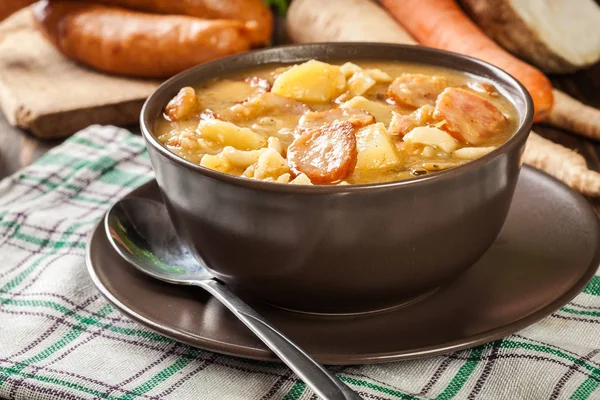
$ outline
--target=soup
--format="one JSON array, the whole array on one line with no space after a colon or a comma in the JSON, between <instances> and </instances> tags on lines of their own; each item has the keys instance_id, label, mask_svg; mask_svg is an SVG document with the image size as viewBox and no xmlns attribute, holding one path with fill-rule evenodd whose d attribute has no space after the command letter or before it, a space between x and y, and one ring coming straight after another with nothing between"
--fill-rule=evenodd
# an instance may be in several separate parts
<instances>
[{"instance_id":1,"label":"soup","mask_svg":"<svg viewBox=\"0 0 600 400\"><path fill-rule=\"evenodd\" d=\"M428 174L458 166L487 154L509 139L515 133L518 121L514 107L492 83L480 78L438 67L386 61L332 64L312 60L291 66L265 65L239 73L199 83L197 87L185 87L170 101L156 126L157 138L171 151L189 161L217 171L251 179L280 183L336 185L373 183L400 180Z\"/></svg>"}]
</instances>

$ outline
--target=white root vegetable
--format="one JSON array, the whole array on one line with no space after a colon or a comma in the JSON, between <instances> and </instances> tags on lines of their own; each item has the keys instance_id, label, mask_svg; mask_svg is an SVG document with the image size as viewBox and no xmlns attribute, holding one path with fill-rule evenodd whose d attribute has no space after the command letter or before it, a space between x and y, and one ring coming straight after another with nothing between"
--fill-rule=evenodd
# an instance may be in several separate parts
<instances>
[{"instance_id":1,"label":"white root vegetable","mask_svg":"<svg viewBox=\"0 0 600 400\"><path fill-rule=\"evenodd\" d=\"M540 136L532 131L527 142L523 157L523 161L527 164L539 169L553 176L566 184L572 188L588 196L596 197L600 197L600 173L592 170L588 169L585 158L581 155L572 150L555 143Z\"/></svg>"},{"instance_id":2,"label":"white root vegetable","mask_svg":"<svg viewBox=\"0 0 600 400\"><path fill-rule=\"evenodd\" d=\"M301 43L339 41L365 41L412 44L417 44L390 16L387 12L370 0L293 0L287 14L287 27L288 33L294 42Z\"/></svg>"},{"instance_id":3,"label":"white root vegetable","mask_svg":"<svg viewBox=\"0 0 600 400\"><path fill-rule=\"evenodd\" d=\"M506 49L548 73L566 73L589 66L600 60L600 6L593 0L461 0L461 3L473 20L491 37Z\"/></svg>"},{"instance_id":4,"label":"white root vegetable","mask_svg":"<svg viewBox=\"0 0 600 400\"><path fill-rule=\"evenodd\" d=\"M220 172L225 173L229 173L232 168L232 166L228 159L221 154L217 155L205 154L202 158L200 164L201 166Z\"/></svg>"},{"instance_id":5,"label":"white root vegetable","mask_svg":"<svg viewBox=\"0 0 600 400\"><path fill-rule=\"evenodd\" d=\"M546 122L554 126L567 130L578 133L586 137L593 139L600 140L600 110L586 105L560 91L555 89L553 92L554 98L554 105Z\"/></svg>"}]
</instances>

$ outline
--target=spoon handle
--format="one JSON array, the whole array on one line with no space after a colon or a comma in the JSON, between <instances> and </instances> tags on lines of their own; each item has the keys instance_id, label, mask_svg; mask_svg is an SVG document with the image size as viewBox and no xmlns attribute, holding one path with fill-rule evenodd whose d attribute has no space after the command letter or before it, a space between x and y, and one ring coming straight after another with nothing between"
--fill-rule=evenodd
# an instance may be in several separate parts
<instances>
[{"instance_id":1,"label":"spoon handle","mask_svg":"<svg viewBox=\"0 0 600 400\"><path fill-rule=\"evenodd\" d=\"M213 279L209 280L196 281L195 284L203 288L209 292L230 310L254 333L320 397L327 400L361 400L361 397L314 360L283 334L275 328L260 315L223 284Z\"/></svg>"}]
</instances>

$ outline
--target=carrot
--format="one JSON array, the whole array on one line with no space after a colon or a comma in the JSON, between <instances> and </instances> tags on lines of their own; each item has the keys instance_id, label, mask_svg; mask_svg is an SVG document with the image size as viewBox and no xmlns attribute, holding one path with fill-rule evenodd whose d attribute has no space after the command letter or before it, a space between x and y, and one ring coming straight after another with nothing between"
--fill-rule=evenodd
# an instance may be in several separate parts
<instances>
[{"instance_id":1,"label":"carrot","mask_svg":"<svg viewBox=\"0 0 600 400\"><path fill-rule=\"evenodd\" d=\"M406 28L413 37L423 45L455 52L467 55L484 60L506 71L520 81L528 90L533 100L535 108L535 122L543 121L548 115L553 104L552 84L546 76L539 70L509 54L490 39L476 26L460 8L454 0L380 0L381 4Z\"/></svg>"},{"instance_id":2,"label":"carrot","mask_svg":"<svg viewBox=\"0 0 600 400\"><path fill-rule=\"evenodd\" d=\"M523 157L523 161L527 164L539 169L553 176L566 184L572 188L588 196L596 197L600 197L600 173L589 169L583 156L572 150L555 143L540 136L532 131L527 141Z\"/></svg>"},{"instance_id":3,"label":"carrot","mask_svg":"<svg viewBox=\"0 0 600 400\"><path fill-rule=\"evenodd\" d=\"M555 101L552 109L546 122L554 126L580 134L591 139L600 140L600 110L586 105L560 91L555 89L554 96Z\"/></svg>"}]
</instances>

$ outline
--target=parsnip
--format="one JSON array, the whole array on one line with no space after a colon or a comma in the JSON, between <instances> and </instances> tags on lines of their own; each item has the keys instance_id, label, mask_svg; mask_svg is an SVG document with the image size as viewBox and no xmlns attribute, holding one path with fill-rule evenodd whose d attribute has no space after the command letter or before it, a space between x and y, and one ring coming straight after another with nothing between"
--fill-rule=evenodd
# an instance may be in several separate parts
<instances>
[{"instance_id":1,"label":"parsnip","mask_svg":"<svg viewBox=\"0 0 600 400\"><path fill-rule=\"evenodd\" d=\"M390 17L388 13L372 1L368 0L294 0L289 8L287 16L287 27L288 33L294 42L298 43L348 41L365 41L415 44L417 43Z\"/></svg>"},{"instance_id":2,"label":"parsnip","mask_svg":"<svg viewBox=\"0 0 600 400\"><path fill-rule=\"evenodd\" d=\"M540 136L532 131L527 142L523 157L523 161L527 164L539 169L560 180L572 188L579 191L585 195L595 197L600 197L600 173L592 170L588 169L585 158L581 155L572 150L555 143Z\"/></svg>"},{"instance_id":3,"label":"parsnip","mask_svg":"<svg viewBox=\"0 0 600 400\"><path fill-rule=\"evenodd\" d=\"M554 105L546 122L557 127L574 132L586 137L593 139L600 140L600 110L586 105L566 94L556 89L553 92L555 101Z\"/></svg>"}]
</instances>

